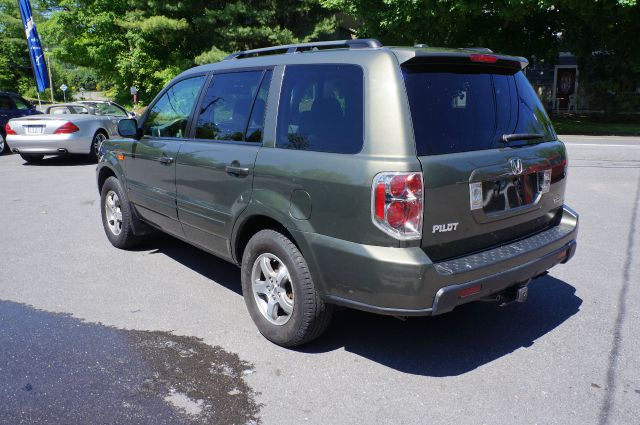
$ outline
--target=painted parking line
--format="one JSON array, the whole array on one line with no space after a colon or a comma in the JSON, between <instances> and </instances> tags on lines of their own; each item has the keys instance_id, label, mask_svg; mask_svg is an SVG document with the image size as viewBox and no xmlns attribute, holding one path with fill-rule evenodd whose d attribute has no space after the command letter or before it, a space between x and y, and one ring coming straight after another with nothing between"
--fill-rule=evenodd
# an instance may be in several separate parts
<instances>
[{"instance_id":1,"label":"painted parking line","mask_svg":"<svg viewBox=\"0 0 640 425\"><path fill-rule=\"evenodd\" d=\"M599 147L615 147L636 148L640 148L640 145L622 144L605 144L585 143L581 143L563 142L568 146L578 146Z\"/></svg>"}]
</instances>

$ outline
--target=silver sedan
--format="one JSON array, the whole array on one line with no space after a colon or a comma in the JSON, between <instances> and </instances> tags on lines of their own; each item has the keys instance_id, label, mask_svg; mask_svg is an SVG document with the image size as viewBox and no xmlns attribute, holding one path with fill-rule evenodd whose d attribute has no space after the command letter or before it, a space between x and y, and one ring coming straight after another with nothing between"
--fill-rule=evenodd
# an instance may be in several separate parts
<instances>
[{"instance_id":1,"label":"silver sedan","mask_svg":"<svg viewBox=\"0 0 640 425\"><path fill-rule=\"evenodd\" d=\"M117 135L117 125L120 120L129 116L126 110L113 102L82 102L50 105L46 110L45 114L18 118L10 120L6 126L7 137L6 141L12 152L19 153L26 162L38 162L46 155L77 154L87 154L92 161L97 161L100 145L106 139Z\"/></svg>"}]
</instances>

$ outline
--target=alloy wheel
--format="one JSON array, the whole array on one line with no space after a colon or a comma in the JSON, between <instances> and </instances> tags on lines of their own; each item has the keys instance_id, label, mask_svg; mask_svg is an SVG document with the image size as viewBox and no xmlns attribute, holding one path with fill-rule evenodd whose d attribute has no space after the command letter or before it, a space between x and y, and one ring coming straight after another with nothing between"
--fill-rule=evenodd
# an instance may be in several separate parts
<instances>
[{"instance_id":1,"label":"alloy wheel","mask_svg":"<svg viewBox=\"0 0 640 425\"><path fill-rule=\"evenodd\" d=\"M111 232L116 236L120 234L122 230L122 215L121 204L118 196L115 191L109 190L105 198L105 208L106 218L107 224Z\"/></svg>"},{"instance_id":2,"label":"alloy wheel","mask_svg":"<svg viewBox=\"0 0 640 425\"><path fill-rule=\"evenodd\" d=\"M270 253L265 253L258 256L253 265L251 275L251 281L253 296L260 312L270 323L277 325L283 325L287 323L291 317L294 307L294 292L290 274L287 268L281 260L276 256Z\"/></svg>"}]
</instances>

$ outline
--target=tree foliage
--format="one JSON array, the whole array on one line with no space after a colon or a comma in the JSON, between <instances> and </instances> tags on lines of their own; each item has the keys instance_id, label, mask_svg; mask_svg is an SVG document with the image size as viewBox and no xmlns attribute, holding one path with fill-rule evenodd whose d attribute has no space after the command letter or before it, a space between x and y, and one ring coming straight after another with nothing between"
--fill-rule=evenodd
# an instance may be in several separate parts
<instances>
[{"instance_id":1,"label":"tree foliage","mask_svg":"<svg viewBox=\"0 0 640 425\"><path fill-rule=\"evenodd\" d=\"M48 0L48 7L53 11L41 31L43 36L55 46L54 55L66 63L93 68L100 79L110 85L119 99L128 98L129 86L138 86L140 98L147 103L172 77L193 65L219 60L231 51L327 37L336 30L332 11L321 6L317 0L289 1L261 0L243 1L199 0L170 2L155 0Z\"/></svg>"},{"instance_id":2,"label":"tree foliage","mask_svg":"<svg viewBox=\"0 0 640 425\"><path fill-rule=\"evenodd\" d=\"M16 0L0 0L0 90L19 91L21 82L29 81L33 81L33 74L31 67L24 30L17 5Z\"/></svg>"},{"instance_id":3,"label":"tree foliage","mask_svg":"<svg viewBox=\"0 0 640 425\"><path fill-rule=\"evenodd\" d=\"M633 90L640 73L640 52L633 37L640 33L640 6L636 0L321 0L326 7L342 10L361 21L362 25L358 30L358 36L379 38L385 44L411 45L417 43L424 43L435 46L454 47L482 46L504 53L535 57L540 60L556 61L559 51L570 51L578 56L582 66L602 80L612 82L621 89Z\"/></svg>"},{"instance_id":4,"label":"tree foliage","mask_svg":"<svg viewBox=\"0 0 640 425\"><path fill-rule=\"evenodd\" d=\"M636 0L240 0L32 0L43 45L51 49L56 86L63 80L69 86L90 86L98 83L122 100L129 101L129 86L136 85L142 102L147 102L175 75L191 66L217 61L234 51L280 44L333 38L342 15L352 16L359 37L374 37L389 45L411 45L417 43L448 47L484 46L500 52L521 55L549 62L557 60L559 51L571 51L579 57L582 75L598 81L602 92L633 91L640 78L640 52L633 37L640 33L640 5ZM0 0L0 89L32 90L32 74L16 0Z\"/></svg>"}]
</instances>

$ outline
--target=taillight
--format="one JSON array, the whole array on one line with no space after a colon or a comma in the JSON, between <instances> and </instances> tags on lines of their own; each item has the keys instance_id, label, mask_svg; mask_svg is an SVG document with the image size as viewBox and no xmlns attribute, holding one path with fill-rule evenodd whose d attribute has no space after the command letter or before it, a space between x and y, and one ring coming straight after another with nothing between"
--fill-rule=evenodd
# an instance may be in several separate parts
<instances>
[{"instance_id":1,"label":"taillight","mask_svg":"<svg viewBox=\"0 0 640 425\"><path fill-rule=\"evenodd\" d=\"M17 133L10 127L9 123L6 123L5 127L5 131L6 135L17 135Z\"/></svg>"},{"instance_id":2,"label":"taillight","mask_svg":"<svg viewBox=\"0 0 640 425\"><path fill-rule=\"evenodd\" d=\"M551 170L552 174L551 177L551 183L555 183L561 180L566 177L567 173L568 163L566 159L561 161L558 165L554 166Z\"/></svg>"},{"instance_id":3,"label":"taillight","mask_svg":"<svg viewBox=\"0 0 640 425\"><path fill-rule=\"evenodd\" d=\"M57 129L55 130L54 134L70 134L76 132L80 130L76 125L71 122L66 122L61 126Z\"/></svg>"},{"instance_id":4,"label":"taillight","mask_svg":"<svg viewBox=\"0 0 640 425\"><path fill-rule=\"evenodd\" d=\"M496 56L487 54L471 54L469 57L472 62L485 63L496 63L498 59Z\"/></svg>"},{"instance_id":5,"label":"taillight","mask_svg":"<svg viewBox=\"0 0 640 425\"><path fill-rule=\"evenodd\" d=\"M390 235L401 240L413 240L422 238L423 198L423 181L421 172L384 172L375 176L372 188L372 219L375 225Z\"/></svg>"}]
</instances>

